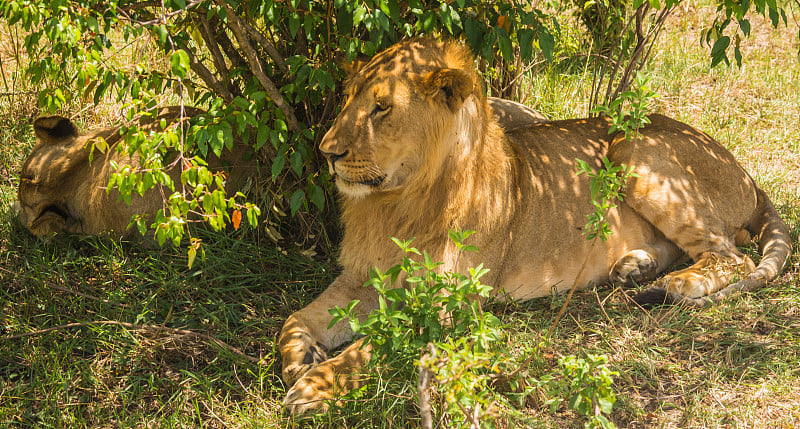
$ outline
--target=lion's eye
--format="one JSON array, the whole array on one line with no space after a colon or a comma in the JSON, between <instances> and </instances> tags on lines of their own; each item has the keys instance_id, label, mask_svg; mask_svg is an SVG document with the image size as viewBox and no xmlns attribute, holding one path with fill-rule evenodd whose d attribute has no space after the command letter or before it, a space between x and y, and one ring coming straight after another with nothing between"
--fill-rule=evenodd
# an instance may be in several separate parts
<instances>
[{"instance_id":1,"label":"lion's eye","mask_svg":"<svg viewBox=\"0 0 800 429\"><path fill-rule=\"evenodd\" d=\"M376 116L386 112L390 109L390 105L388 103L381 101L377 101L376 105L371 114L372 116Z\"/></svg>"}]
</instances>

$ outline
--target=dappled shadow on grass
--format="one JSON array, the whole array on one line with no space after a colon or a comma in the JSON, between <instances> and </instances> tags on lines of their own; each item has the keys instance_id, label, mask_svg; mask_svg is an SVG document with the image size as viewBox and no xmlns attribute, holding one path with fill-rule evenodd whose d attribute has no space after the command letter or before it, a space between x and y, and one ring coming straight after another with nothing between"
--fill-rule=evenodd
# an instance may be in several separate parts
<instances>
[{"instance_id":1,"label":"dappled shadow on grass","mask_svg":"<svg viewBox=\"0 0 800 429\"><path fill-rule=\"evenodd\" d=\"M280 418L280 405L284 392L274 341L287 315L307 304L333 278L333 264L285 254L266 243L259 243L240 232L218 234L198 229L192 232L205 242L206 258L188 269L185 250L168 247L157 249L95 237L58 236L48 240L35 239L7 213L0 228L0 394L0 425L92 426L113 423L124 427L141 423L192 425L215 420L214 414L233 412L248 403L262 410L265 421Z\"/></svg>"},{"instance_id":2,"label":"dappled shadow on grass","mask_svg":"<svg viewBox=\"0 0 800 429\"><path fill-rule=\"evenodd\" d=\"M737 426L764 427L776 422L790 428L797 421L800 389L800 344L798 335L800 307L800 284L796 251L784 275L764 289L751 294L738 296L706 309L663 307L648 311L637 307L627 296L628 292L607 286L576 293L554 335L531 364L531 376L539 377L553 370L560 356L590 353L608 355L613 369L619 372L613 385L618 398L612 418L619 427L715 427L721 423ZM543 341L563 300L558 297L531 300L518 307L508 306L503 307L503 320L514 325L516 346L534 345ZM577 418L562 405L554 416L534 410L546 422L560 414L575 423Z\"/></svg>"}]
</instances>

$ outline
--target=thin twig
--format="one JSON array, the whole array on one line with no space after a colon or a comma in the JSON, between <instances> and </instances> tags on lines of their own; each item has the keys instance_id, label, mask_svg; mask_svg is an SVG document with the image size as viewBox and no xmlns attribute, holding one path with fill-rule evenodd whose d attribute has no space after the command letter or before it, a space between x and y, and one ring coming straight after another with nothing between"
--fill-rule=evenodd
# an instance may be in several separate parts
<instances>
[{"instance_id":1,"label":"thin twig","mask_svg":"<svg viewBox=\"0 0 800 429\"><path fill-rule=\"evenodd\" d=\"M105 304L116 306L123 308L128 308L128 305L107 300L107 299L102 298L88 294L76 291L66 287L57 285L57 284L51 282L43 281L42 280L32 276L13 272L0 266L0 271L3 271L9 274L16 276L22 276L27 278L31 280L40 281L44 284L51 288L76 295L89 299L101 302Z\"/></svg>"},{"instance_id":2,"label":"thin twig","mask_svg":"<svg viewBox=\"0 0 800 429\"><path fill-rule=\"evenodd\" d=\"M113 302L106 299L80 292L55 284L46 282L45 284L54 289L69 293L89 299L101 302L105 304L116 306L123 308L128 308L129 306L125 304Z\"/></svg>"},{"instance_id":3,"label":"thin twig","mask_svg":"<svg viewBox=\"0 0 800 429\"><path fill-rule=\"evenodd\" d=\"M246 354L239 349L229 345L214 337L204 333L189 330L170 328L162 326L133 324L124 322L109 320L100 320L102 321L82 322L69 323L25 333L0 337L0 341L7 341L29 337L42 335L50 332L69 329L102 325L118 326L132 330L158 332L191 337L197 337L208 342L214 343L221 348L241 357L250 362L258 364L261 360L250 356Z\"/></svg>"},{"instance_id":4,"label":"thin twig","mask_svg":"<svg viewBox=\"0 0 800 429\"><path fill-rule=\"evenodd\" d=\"M147 7L152 7L163 6L157 2L148 2L148 4L136 4L126 7L127 10L120 8L119 10L123 12L122 16L129 21L142 26L147 26L164 23L166 19L189 11L189 9L197 5L206 1L207 0L193 0L186 4L185 8L166 13L166 12L156 18L145 21L140 21L132 18L127 11L130 11L143 9Z\"/></svg>"},{"instance_id":5,"label":"thin twig","mask_svg":"<svg viewBox=\"0 0 800 429\"><path fill-rule=\"evenodd\" d=\"M11 97L19 95L32 95L38 93L35 91L11 91L9 92L0 92L0 96L11 96ZM2 64L1 60L0 64Z\"/></svg>"}]
</instances>

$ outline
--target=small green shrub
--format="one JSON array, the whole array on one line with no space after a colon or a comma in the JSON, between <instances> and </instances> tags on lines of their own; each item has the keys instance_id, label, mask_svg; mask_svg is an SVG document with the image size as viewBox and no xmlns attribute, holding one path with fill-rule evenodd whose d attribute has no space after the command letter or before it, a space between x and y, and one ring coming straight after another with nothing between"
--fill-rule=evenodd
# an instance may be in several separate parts
<instances>
[{"instance_id":1,"label":"small green shrub","mask_svg":"<svg viewBox=\"0 0 800 429\"><path fill-rule=\"evenodd\" d=\"M616 397L611 387L613 383L613 378L619 374L608 367L608 358L603 355L587 354L585 359L574 356L566 356L558 360L562 378L560 382L555 379L550 379L543 383L553 398L549 402L552 413L566 397L568 408L574 411L588 420L584 423L586 428L601 428L608 429L616 426L605 416L612 412Z\"/></svg>"},{"instance_id":2,"label":"small green shrub","mask_svg":"<svg viewBox=\"0 0 800 429\"><path fill-rule=\"evenodd\" d=\"M373 269L366 285L375 288L379 296L379 306L360 321L356 311L359 301L353 301L345 308L335 308L330 311L334 318L331 325L347 319L356 335L362 335L373 350L368 373L381 375L375 377L379 389L385 389L391 381L399 381L406 392L418 372L427 373L431 388L430 394L423 390L417 392L421 403L430 403L448 427L482 427L511 422L518 423L532 419L522 411L528 397L537 390L546 392L552 413L564 402L587 420L587 427L614 427L605 415L611 411L615 398L611 387L613 372L606 367L607 357L589 355L588 361L570 355L559 361L560 367L538 379L522 369L530 362L523 360L540 350L511 345L500 319L482 308L481 301L491 298L492 287L482 284L479 279L489 271L481 266L467 270L468 274L436 271L443 264L433 261L429 255L411 246L411 241L392 239L404 252L403 261L384 272ZM473 232L450 231L450 237L460 251L477 251L475 247L462 244ZM364 391L354 392L355 397L363 397ZM422 256L422 262L414 261L414 255ZM396 284L402 277L405 287ZM426 410L422 407L424 423Z\"/></svg>"}]
</instances>

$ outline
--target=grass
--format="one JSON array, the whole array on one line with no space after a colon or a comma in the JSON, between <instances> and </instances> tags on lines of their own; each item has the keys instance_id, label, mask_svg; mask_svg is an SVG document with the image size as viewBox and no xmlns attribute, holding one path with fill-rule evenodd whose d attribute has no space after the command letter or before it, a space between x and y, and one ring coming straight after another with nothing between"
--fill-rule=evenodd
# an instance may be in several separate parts
<instances>
[{"instance_id":1,"label":"grass","mask_svg":"<svg viewBox=\"0 0 800 429\"><path fill-rule=\"evenodd\" d=\"M275 342L283 320L318 294L337 273L333 261L285 253L253 231L218 234L198 230L206 245L207 259L188 270L183 249L148 249L100 238L59 237L45 242L31 237L10 212L19 167L32 143L28 110L6 105L0 104L10 119L0 125L0 422L0 427L293 427L303 424L282 415L281 402L285 393ZM491 309L510 325L507 348L521 352L539 348L529 370L535 377L551 372L560 356L585 353L607 354L618 375L614 385L618 400L611 419L620 427L761 427L788 428L800 425L800 290L798 253L794 252L782 277L765 289L700 310L669 308L643 311L630 304L624 291L607 286L576 293L551 342L542 342L565 297L557 296L495 306ZM724 142L774 200L789 226L797 249L800 187L800 68L797 62L796 30L773 30L764 22L753 22L754 37L743 42L744 66L709 69L708 49L698 46L698 33L711 11L692 5L672 18L648 69L654 89L660 96L655 109L696 126ZM365 392L338 412L319 417L315 423L335 427L405 427L418 425L413 391L385 389ZM553 119L584 113L587 81L582 74L553 72L530 80L530 101ZM533 427L583 427L582 420L562 406L552 413L534 397L525 410Z\"/></svg>"}]
</instances>

